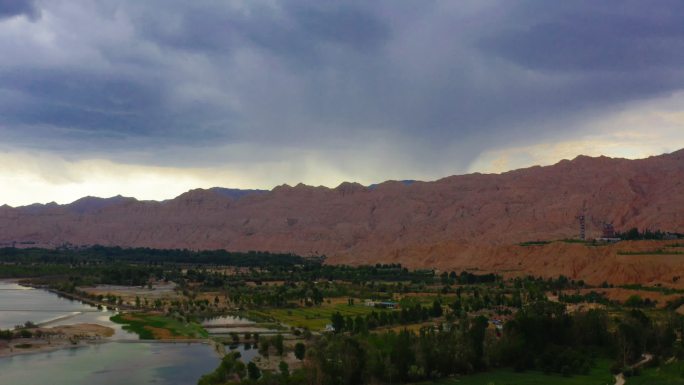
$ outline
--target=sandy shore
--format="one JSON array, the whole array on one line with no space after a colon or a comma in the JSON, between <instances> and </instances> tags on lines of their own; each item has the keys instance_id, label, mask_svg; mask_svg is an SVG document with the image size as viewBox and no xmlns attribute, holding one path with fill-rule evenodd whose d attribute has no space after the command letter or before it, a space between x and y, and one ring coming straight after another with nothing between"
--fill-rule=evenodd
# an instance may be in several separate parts
<instances>
[{"instance_id":1,"label":"sandy shore","mask_svg":"<svg viewBox=\"0 0 684 385\"><path fill-rule=\"evenodd\" d=\"M47 344L47 341L37 341L30 339L19 339L17 344L27 343L32 345L30 348L17 348L13 342L9 347L4 347L0 343L0 358L6 358L21 355L50 352L65 349L72 349L85 347L91 344L109 342L105 340L97 342L80 342L75 345L67 341L54 341L50 344Z\"/></svg>"},{"instance_id":2,"label":"sandy shore","mask_svg":"<svg viewBox=\"0 0 684 385\"><path fill-rule=\"evenodd\" d=\"M76 348L93 344L108 342L110 337L114 334L114 329L96 324L76 324L48 328L44 327L31 329L35 337L14 339L10 341L0 341L0 358L18 355L45 352L68 348Z\"/></svg>"}]
</instances>

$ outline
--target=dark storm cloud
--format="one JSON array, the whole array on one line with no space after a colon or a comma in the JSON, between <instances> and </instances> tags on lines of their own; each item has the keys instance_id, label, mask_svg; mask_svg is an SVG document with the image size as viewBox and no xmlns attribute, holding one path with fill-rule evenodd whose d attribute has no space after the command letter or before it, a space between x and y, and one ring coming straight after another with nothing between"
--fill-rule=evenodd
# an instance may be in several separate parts
<instances>
[{"instance_id":1,"label":"dark storm cloud","mask_svg":"<svg viewBox=\"0 0 684 385\"><path fill-rule=\"evenodd\" d=\"M684 64L684 3L677 1L663 1L652 7L642 1L606 1L602 2L573 2L574 7L546 2L533 2L524 9L520 9L512 15L514 19L505 20L509 26L498 31L490 39L483 39L483 46L504 57L528 68L552 71L641 71L651 69L663 70L677 68ZM526 18L528 22L520 26L518 17Z\"/></svg>"},{"instance_id":2,"label":"dark storm cloud","mask_svg":"<svg viewBox=\"0 0 684 385\"><path fill-rule=\"evenodd\" d=\"M310 1L264 2L155 1L110 3L48 0L39 3L0 1L0 16L22 14L35 18L39 8L51 17L54 37L49 46L42 37L41 20L26 26L26 45L0 35L0 49L11 54L0 59L0 134L14 142L56 150L95 151L106 154L131 149L152 152L170 145L215 147L235 143L255 146L321 150L361 146L373 140L398 148L397 157L410 157L426 167L442 158L465 165L487 148L544 136L561 139L576 134L574 122L587 120L629 102L649 99L684 88L684 5L679 2L594 2L502 1L498 2ZM177 159L157 156L157 163L175 163ZM196 162L217 162L216 158L197 157Z\"/></svg>"},{"instance_id":3,"label":"dark storm cloud","mask_svg":"<svg viewBox=\"0 0 684 385\"><path fill-rule=\"evenodd\" d=\"M492 21L498 26L490 31L483 31L475 45L483 55L491 60L502 59L518 67L523 71L531 71L547 79L534 90L521 89L520 98L514 104L519 111L530 111L524 115L542 120L546 117L569 118L616 107L626 102L643 100L668 94L683 89L684 39L684 3L673 1L660 2L656 8L640 1L616 1L594 2L590 1L564 2L522 1Z\"/></svg>"},{"instance_id":4,"label":"dark storm cloud","mask_svg":"<svg viewBox=\"0 0 684 385\"><path fill-rule=\"evenodd\" d=\"M168 19L159 17L157 12L143 16L141 28L147 37L160 43L183 49L229 54L238 45L249 45L282 55L298 59L316 56L324 44L337 44L351 50L368 51L378 47L387 36L389 27L362 4L340 3L333 5L315 2L283 2L279 8L275 9L257 3L249 13L218 7L211 10L199 3L184 5L172 10L178 17L178 25L173 28L168 27Z\"/></svg>"},{"instance_id":5,"label":"dark storm cloud","mask_svg":"<svg viewBox=\"0 0 684 385\"><path fill-rule=\"evenodd\" d=\"M36 6L34 0L0 0L0 20L5 18L9 18L22 15L27 17L32 20L37 19L40 15L40 11Z\"/></svg>"},{"instance_id":6,"label":"dark storm cloud","mask_svg":"<svg viewBox=\"0 0 684 385\"><path fill-rule=\"evenodd\" d=\"M181 109L166 99L167 84L151 75L147 77L102 74L68 70L40 69L28 71L16 70L0 74L0 82L6 92L27 96L0 103L0 125L30 127L41 138L59 137L40 145L50 147L61 146L69 142L103 143L103 147L97 145L98 149L106 148L108 140L124 141L129 138L135 138L139 144L148 145L162 141L168 143L191 140L198 143L209 142L222 135L207 128L213 119L225 119L229 111L218 112L200 104Z\"/></svg>"}]
</instances>

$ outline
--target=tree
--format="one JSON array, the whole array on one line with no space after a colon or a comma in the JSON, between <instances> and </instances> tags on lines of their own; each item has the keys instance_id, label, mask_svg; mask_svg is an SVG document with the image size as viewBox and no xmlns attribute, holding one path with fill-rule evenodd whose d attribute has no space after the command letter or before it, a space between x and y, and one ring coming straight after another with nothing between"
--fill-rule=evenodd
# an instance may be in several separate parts
<instances>
[{"instance_id":1,"label":"tree","mask_svg":"<svg viewBox=\"0 0 684 385\"><path fill-rule=\"evenodd\" d=\"M324 298L322 292L316 288L314 286L313 293L313 301L315 305L319 305L322 303L323 303Z\"/></svg>"},{"instance_id":2,"label":"tree","mask_svg":"<svg viewBox=\"0 0 684 385\"><path fill-rule=\"evenodd\" d=\"M484 343L485 335L488 324L488 320L483 316L479 316L472 320L470 329L468 334L470 338L474 355L476 368L477 367L481 366L483 362L484 352Z\"/></svg>"},{"instance_id":3,"label":"tree","mask_svg":"<svg viewBox=\"0 0 684 385\"><path fill-rule=\"evenodd\" d=\"M263 356L268 357L269 355L270 342L269 339L263 337L259 339L259 353Z\"/></svg>"},{"instance_id":4,"label":"tree","mask_svg":"<svg viewBox=\"0 0 684 385\"><path fill-rule=\"evenodd\" d=\"M644 300L638 295L631 295L625 302L625 306L634 308L635 307L640 307L644 306Z\"/></svg>"},{"instance_id":5,"label":"tree","mask_svg":"<svg viewBox=\"0 0 684 385\"><path fill-rule=\"evenodd\" d=\"M306 347L304 343L299 342L295 345L294 349L294 353L296 358L300 360L300 361L304 359L306 351Z\"/></svg>"},{"instance_id":6,"label":"tree","mask_svg":"<svg viewBox=\"0 0 684 385\"><path fill-rule=\"evenodd\" d=\"M436 317L435 318L442 316L443 312L441 303L437 300L436 299L433 303L432 309L431 312L432 317Z\"/></svg>"},{"instance_id":7,"label":"tree","mask_svg":"<svg viewBox=\"0 0 684 385\"><path fill-rule=\"evenodd\" d=\"M253 362L249 362L247 366L248 377L252 380L258 380L261 375L261 373L258 367Z\"/></svg>"},{"instance_id":8,"label":"tree","mask_svg":"<svg viewBox=\"0 0 684 385\"><path fill-rule=\"evenodd\" d=\"M359 315L357 315L354 322L354 333L359 334L365 334L367 331L367 327L366 323L363 318Z\"/></svg>"},{"instance_id":9,"label":"tree","mask_svg":"<svg viewBox=\"0 0 684 385\"><path fill-rule=\"evenodd\" d=\"M320 339L313 350L315 353L310 356L319 370L321 382L322 384L341 385L353 385L366 383L363 379L364 368L366 363L365 350L356 339L343 335L337 334L335 335L327 335Z\"/></svg>"},{"instance_id":10,"label":"tree","mask_svg":"<svg viewBox=\"0 0 684 385\"><path fill-rule=\"evenodd\" d=\"M277 351L278 355L282 356L284 351L284 339L282 335L283 334L277 334L273 339L273 344Z\"/></svg>"},{"instance_id":11,"label":"tree","mask_svg":"<svg viewBox=\"0 0 684 385\"><path fill-rule=\"evenodd\" d=\"M0 339L7 340L11 340L13 336L12 331L8 329L9 330L0 330Z\"/></svg>"},{"instance_id":12,"label":"tree","mask_svg":"<svg viewBox=\"0 0 684 385\"><path fill-rule=\"evenodd\" d=\"M287 363L283 361L282 360L279 364L279 370L281 374L285 377L289 377L289 367Z\"/></svg>"},{"instance_id":13,"label":"tree","mask_svg":"<svg viewBox=\"0 0 684 385\"><path fill-rule=\"evenodd\" d=\"M234 372L237 374L240 379L242 379L245 377L246 373L246 368L245 364L241 361L237 361L235 364L234 368Z\"/></svg>"},{"instance_id":14,"label":"tree","mask_svg":"<svg viewBox=\"0 0 684 385\"><path fill-rule=\"evenodd\" d=\"M456 299L456 301L449 307L451 307L453 312L459 314L460 314L462 308L461 301L460 299Z\"/></svg>"},{"instance_id":15,"label":"tree","mask_svg":"<svg viewBox=\"0 0 684 385\"><path fill-rule=\"evenodd\" d=\"M354 322L350 315L345 318L345 330L352 332L354 331Z\"/></svg>"},{"instance_id":16,"label":"tree","mask_svg":"<svg viewBox=\"0 0 684 385\"><path fill-rule=\"evenodd\" d=\"M447 272L442 272L440 276L440 281L442 285L444 285L448 284L449 280L449 276Z\"/></svg>"},{"instance_id":17,"label":"tree","mask_svg":"<svg viewBox=\"0 0 684 385\"><path fill-rule=\"evenodd\" d=\"M234 352L226 355L222 360L218 368L211 373L208 374L201 377L198 383L200 385L212 385L225 383L231 375L235 374L242 379L245 374L245 365L239 360L240 356L240 352Z\"/></svg>"},{"instance_id":18,"label":"tree","mask_svg":"<svg viewBox=\"0 0 684 385\"><path fill-rule=\"evenodd\" d=\"M344 331L345 322L344 318L339 312L335 312L331 317L332 326L335 333L340 333Z\"/></svg>"}]
</instances>

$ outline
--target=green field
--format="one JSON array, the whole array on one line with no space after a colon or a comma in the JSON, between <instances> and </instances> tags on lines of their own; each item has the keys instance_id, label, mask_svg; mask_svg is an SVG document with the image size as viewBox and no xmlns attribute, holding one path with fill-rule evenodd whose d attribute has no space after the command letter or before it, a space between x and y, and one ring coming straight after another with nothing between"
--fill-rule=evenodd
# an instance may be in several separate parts
<instances>
[{"instance_id":1,"label":"green field","mask_svg":"<svg viewBox=\"0 0 684 385\"><path fill-rule=\"evenodd\" d=\"M655 255L684 255L684 253L680 251L675 251L663 249L655 249L657 250L637 251L618 251L618 255L632 256Z\"/></svg>"},{"instance_id":2,"label":"green field","mask_svg":"<svg viewBox=\"0 0 684 385\"><path fill-rule=\"evenodd\" d=\"M653 368L643 369L639 376L632 377L627 379L626 385L684 385L684 362L674 362L676 363L667 364L657 368Z\"/></svg>"},{"instance_id":3,"label":"green field","mask_svg":"<svg viewBox=\"0 0 684 385\"><path fill-rule=\"evenodd\" d=\"M129 314L118 314L110 318L112 321L123 325L124 329L135 333L139 335L141 339L171 339L194 338L207 338L209 333L200 325L196 323L186 323L160 315L154 314L150 314L128 313Z\"/></svg>"},{"instance_id":4,"label":"green field","mask_svg":"<svg viewBox=\"0 0 684 385\"><path fill-rule=\"evenodd\" d=\"M437 382L426 382L421 385L437 384L440 385L552 385L613 385L615 381L609 370L611 362L603 359L588 375L577 375L570 377L565 377L558 375L548 375L537 371L517 372L511 369L503 369L456 378L445 379Z\"/></svg>"},{"instance_id":5,"label":"green field","mask_svg":"<svg viewBox=\"0 0 684 385\"><path fill-rule=\"evenodd\" d=\"M258 319L273 319L288 325L296 327L305 327L314 330L323 330L327 324L330 324L332 314L339 311L344 317L349 316L354 317L358 315L365 315L375 311L383 311L375 308L362 305L356 305L350 306L347 304L324 304L320 306L295 308L289 309L273 309L255 310L249 311L248 316Z\"/></svg>"},{"instance_id":6,"label":"green field","mask_svg":"<svg viewBox=\"0 0 684 385\"><path fill-rule=\"evenodd\" d=\"M524 242L517 244L520 246L526 247L531 246L543 246L551 243L551 241L526 241L528 242Z\"/></svg>"}]
</instances>

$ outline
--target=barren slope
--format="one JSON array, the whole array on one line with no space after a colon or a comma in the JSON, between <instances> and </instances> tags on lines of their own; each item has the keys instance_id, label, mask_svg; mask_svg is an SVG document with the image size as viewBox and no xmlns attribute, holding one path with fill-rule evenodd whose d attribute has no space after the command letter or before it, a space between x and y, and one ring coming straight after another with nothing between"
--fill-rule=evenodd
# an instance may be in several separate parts
<instances>
[{"instance_id":1,"label":"barren slope","mask_svg":"<svg viewBox=\"0 0 684 385\"><path fill-rule=\"evenodd\" d=\"M596 249L558 242L544 247L524 248L514 245L523 241L563 239L578 236L577 216L585 205L588 218L588 236L599 236L602 221L613 222L617 230L635 227L684 232L684 151L641 160L580 157L548 167L536 167L494 175L475 174L449 177L433 182L386 182L370 188L347 182L333 189L300 185L294 187L280 186L269 192L254 192L243 195L228 194L216 189L191 191L172 200L161 202L141 201L119 197L109 200L85 199L70 205L34 205L20 208L0 207L0 243L33 242L44 246L93 244L171 248L288 251L305 255L326 254L331 262L359 263L398 262L414 267L436 267L444 269L472 268L527 271L543 274L564 273L601 281L605 278L624 281L671 280L672 271L680 268L678 262L650 261L642 265L622 260L616 255L618 246ZM633 272L635 268L648 272L647 276Z\"/></svg>"}]
</instances>

